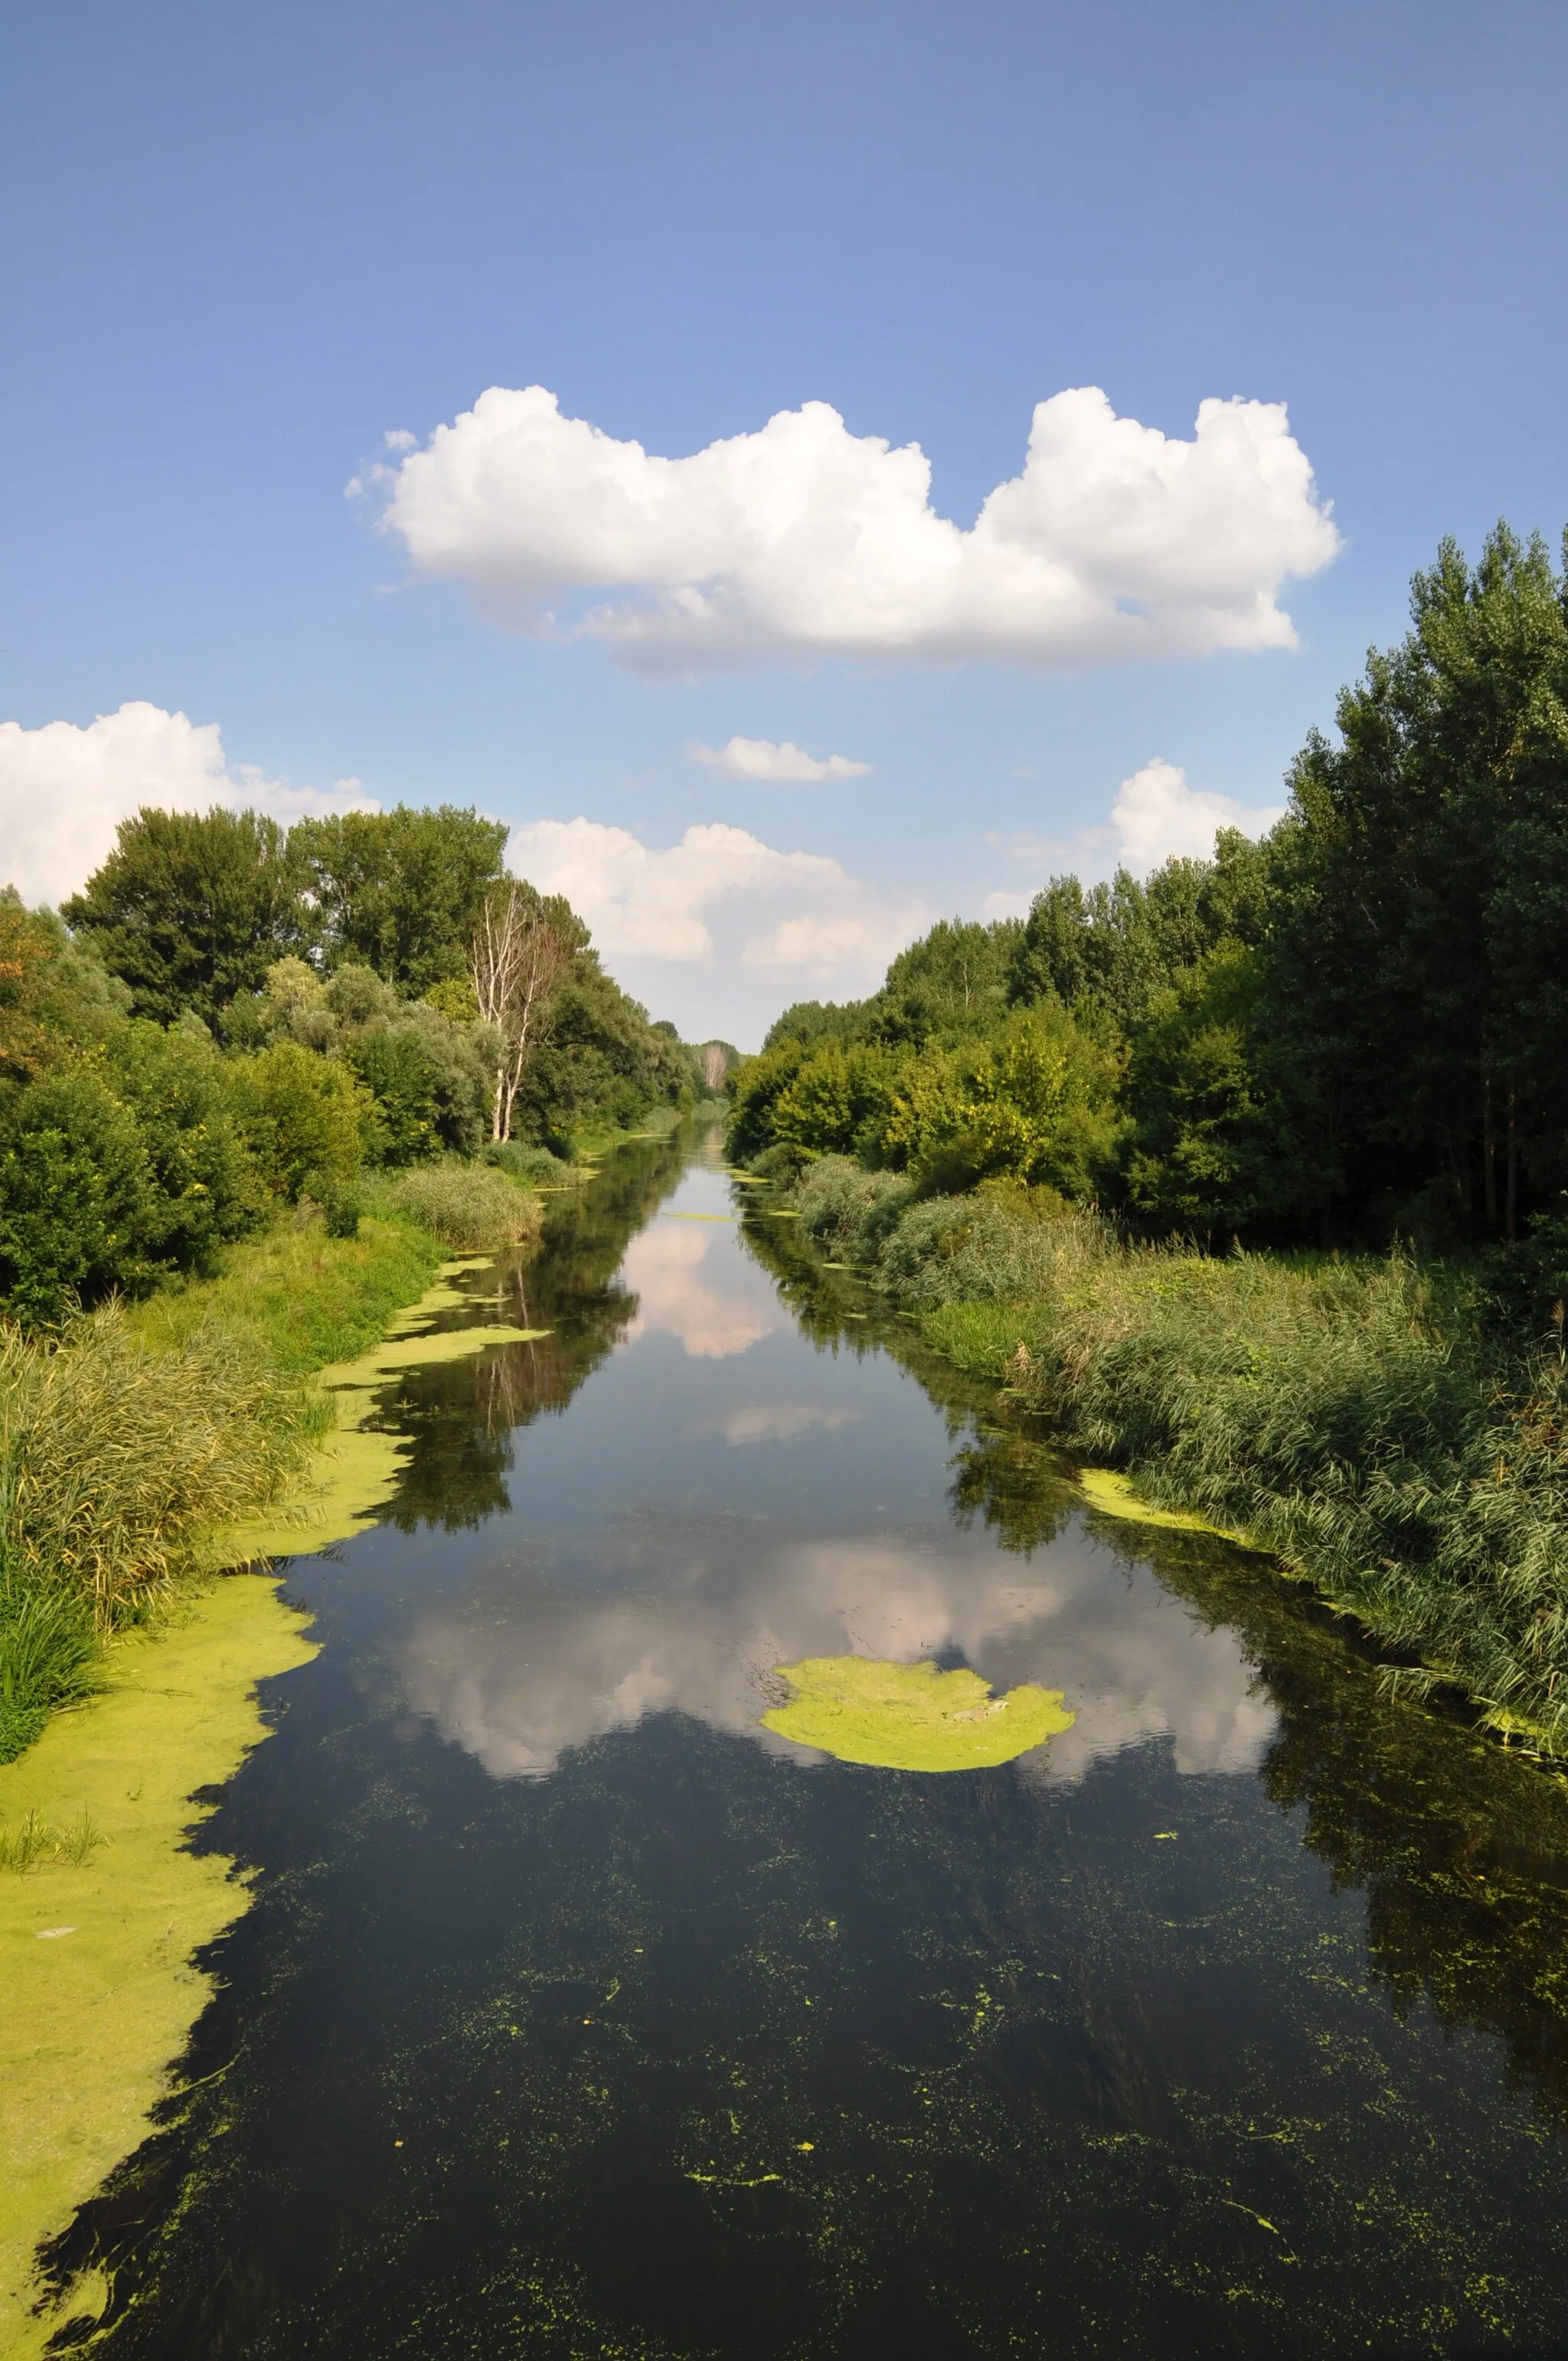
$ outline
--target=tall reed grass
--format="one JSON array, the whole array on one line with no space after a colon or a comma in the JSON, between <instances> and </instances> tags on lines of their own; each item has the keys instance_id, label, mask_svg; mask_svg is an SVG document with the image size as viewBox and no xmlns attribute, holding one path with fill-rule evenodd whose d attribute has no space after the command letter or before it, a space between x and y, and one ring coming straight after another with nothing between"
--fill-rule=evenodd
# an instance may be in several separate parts
<instances>
[{"instance_id":1,"label":"tall reed grass","mask_svg":"<svg viewBox=\"0 0 1568 2361\"><path fill-rule=\"evenodd\" d=\"M133 1332L124 1308L114 1301L41 1340L0 1328L0 1537L9 1582L20 1592L64 1593L87 1609L100 1632L134 1617L200 1554L200 1538L208 1529L272 1498L302 1458L321 1415L298 1391L279 1386L276 1370L250 1339L209 1323L179 1352L152 1349Z\"/></svg>"},{"instance_id":2,"label":"tall reed grass","mask_svg":"<svg viewBox=\"0 0 1568 2361\"><path fill-rule=\"evenodd\" d=\"M1494 1727L1568 1754L1568 1365L1561 1333L1510 1345L1489 1333L1467 1275L1410 1260L1248 1255L1214 1259L1184 1247L1131 1245L1094 1214L1015 1190L907 1203L887 1227L892 1195L822 1161L797 1192L804 1224L848 1246L921 1322L931 1344L1045 1415L1083 1459L1125 1467L1151 1499L1243 1532L1371 1630L1398 1659L1387 1676L1416 1687L1456 1684Z\"/></svg>"},{"instance_id":3,"label":"tall reed grass","mask_svg":"<svg viewBox=\"0 0 1568 2361\"><path fill-rule=\"evenodd\" d=\"M400 1190L400 1211L365 1222L355 1238L330 1235L320 1217L282 1216L269 1232L228 1250L217 1279L176 1282L131 1309L114 1301L42 1335L0 1323L0 1762L25 1752L55 1708L90 1693L101 1676L103 1642L188 1576L211 1567L218 1532L276 1499L332 1420L329 1400L309 1382L314 1369L356 1354L382 1334L392 1313L419 1297L450 1246L500 1244L527 1232L534 1203L498 1172L439 1168L433 1191Z\"/></svg>"},{"instance_id":4,"label":"tall reed grass","mask_svg":"<svg viewBox=\"0 0 1568 2361\"><path fill-rule=\"evenodd\" d=\"M453 1158L415 1166L384 1185L379 1201L386 1209L409 1218L457 1251L480 1253L516 1244L538 1231L541 1205L501 1169Z\"/></svg>"}]
</instances>

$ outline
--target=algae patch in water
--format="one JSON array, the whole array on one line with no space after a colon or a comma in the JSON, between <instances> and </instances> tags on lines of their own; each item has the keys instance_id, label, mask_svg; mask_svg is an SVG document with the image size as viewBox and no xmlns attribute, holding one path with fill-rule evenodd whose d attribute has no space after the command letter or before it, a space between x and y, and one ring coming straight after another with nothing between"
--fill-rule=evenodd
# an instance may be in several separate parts
<instances>
[{"instance_id":1,"label":"algae patch in water","mask_svg":"<svg viewBox=\"0 0 1568 2361\"><path fill-rule=\"evenodd\" d=\"M454 1272L486 1267L493 1257L482 1255L450 1261L427 1293L392 1322L385 1337L355 1361L323 1367L315 1381L334 1399L334 1427L314 1454L301 1482L282 1503L231 1529L223 1537L219 1554L232 1562L314 1553L359 1533L392 1496L411 1445L407 1438L378 1432L367 1424L381 1389L407 1370L469 1357L495 1346L539 1341L553 1331L493 1324L432 1332L425 1323L437 1314L474 1304L449 1282Z\"/></svg>"},{"instance_id":2,"label":"algae patch in water","mask_svg":"<svg viewBox=\"0 0 1568 2361\"><path fill-rule=\"evenodd\" d=\"M1245 1547L1256 1548L1241 1532L1216 1524L1196 1513L1160 1507L1144 1500L1136 1492L1128 1477L1109 1469L1083 1468L1079 1471L1079 1482L1091 1507L1099 1513L1140 1523L1215 1535Z\"/></svg>"},{"instance_id":3,"label":"algae patch in water","mask_svg":"<svg viewBox=\"0 0 1568 2361\"><path fill-rule=\"evenodd\" d=\"M24 1874L0 1872L0 2353L12 2361L40 2353L64 2314L33 2315L32 2256L39 2240L59 2231L144 2133L148 2111L169 2088L169 2068L213 1990L210 1974L192 1965L192 1953L245 1912L250 1897L227 1860L183 1850L184 1832L205 1814L191 1794L227 1779L266 1730L254 1697L257 1679L292 1668L315 1653L301 1616L282 1604L270 1579L247 1575L221 1580L173 1625L122 1642L110 1653L113 1687L83 1707L59 1714L27 1755L0 1770L0 1822L14 1830L36 1814L57 1824L78 1816L104 1839L78 1860L48 1859ZM63 2313L95 2313L103 2289L72 2288Z\"/></svg>"},{"instance_id":4,"label":"algae patch in water","mask_svg":"<svg viewBox=\"0 0 1568 2361\"><path fill-rule=\"evenodd\" d=\"M808 1659L776 1668L793 1691L789 1701L762 1716L762 1725L779 1735L851 1763L889 1769L940 1773L994 1766L1009 1761L1072 1726L1076 1718L1060 1693L1025 1684L996 1698L986 1682L970 1669L943 1671L930 1662L903 1664L845 1656Z\"/></svg>"}]
</instances>

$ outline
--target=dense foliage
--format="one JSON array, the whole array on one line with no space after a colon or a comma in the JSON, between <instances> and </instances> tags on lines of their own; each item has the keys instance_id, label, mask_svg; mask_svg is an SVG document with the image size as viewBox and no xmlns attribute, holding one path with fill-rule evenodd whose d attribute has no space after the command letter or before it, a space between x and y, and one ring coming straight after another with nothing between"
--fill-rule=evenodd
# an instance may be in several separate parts
<instances>
[{"instance_id":1,"label":"dense foliage","mask_svg":"<svg viewBox=\"0 0 1568 2361\"><path fill-rule=\"evenodd\" d=\"M948 1191L990 1177L1028 1180L1111 1210L1135 1231L1204 1242L1379 1246L1398 1235L1442 1251L1520 1240L1531 1225L1553 1267L1568 1169L1568 588L1539 542L1524 546L1500 526L1473 569L1451 544L1413 585L1411 631L1340 697L1336 741L1314 733L1292 769L1286 817L1260 844L1223 830L1211 860L1172 859L1146 879L1052 880L1021 925L945 923L895 960L882 988L864 1003L792 1007L734 1078L733 1150L784 1172L836 1153Z\"/></svg>"},{"instance_id":2,"label":"dense foliage","mask_svg":"<svg viewBox=\"0 0 1568 2361\"><path fill-rule=\"evenodd\" d=\"M219 1247L258 1225L276 1206L312 1200L335 1235L354 1235L367 1171L514 1148L571 1155L576 1136L634 1124L656 1105L685 1103L704 1088L702 1058L646 1016L604 972L579 918L503 873L504 827L445 806L302 822L288 832L256 814L143 812L121 826L115 851L58 917L0 895L0 1308L28 1323L51 1322L116 1290L140 1294L165 1273L211 1271ZM520 1033L504 993L482 1016L475 982L488 918L504 906L553 944Z\"/></svg>"}]
</instances>

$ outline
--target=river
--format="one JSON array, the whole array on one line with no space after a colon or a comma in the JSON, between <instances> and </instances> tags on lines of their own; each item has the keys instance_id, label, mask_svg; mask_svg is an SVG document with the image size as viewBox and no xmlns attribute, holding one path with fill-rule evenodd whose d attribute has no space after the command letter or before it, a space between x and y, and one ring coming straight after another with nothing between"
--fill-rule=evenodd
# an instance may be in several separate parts
<instances>
[{"instance_id":1,"label":"river","mask_svg":"<svg viewBox=\"0 0 1568 2361\"><path fill-rule=\"evenodd\" d=\"M466 1319L549 1331L542 1339L404 1373L381 1409L413 1448L397 1503L374 1531L288 1570L323 1648L265 1692L275 1722L199 1839L256 1870L257 1905L212 1953L223 1982L183 2067L194 2086L70 2235L63 2257L115 2263L118 2310L95 2353L252 2361L899 2356L1519 2354L1568 2352L1568 1790L1431 1708L1387 1697L1356 1639L1254 1558L1203 1537L1110 1522L1089 1512L1047 1442L920 1351L913 1332L730 1184L716 1135L624 1148L584 1193L555 1198L540 1253L465 1274ZM1060 1688L1073 1727L1003 1767L943 1775L870 1769L814 1755L762 1728L781 1662L855 1653Z\"/></svg>"}]
</instances>

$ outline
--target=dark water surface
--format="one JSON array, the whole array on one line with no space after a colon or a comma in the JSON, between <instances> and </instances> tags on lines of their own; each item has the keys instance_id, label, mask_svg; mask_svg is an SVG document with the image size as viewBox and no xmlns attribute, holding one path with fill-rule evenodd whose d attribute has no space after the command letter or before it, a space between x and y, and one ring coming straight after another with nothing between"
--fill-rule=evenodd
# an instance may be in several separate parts
<instances>
[{"instance_id":1,"label":"dark water surface","mask_svg":"<svg viewBox=\"0 0 1568 2361\"><path fill-rule=\"evenodd\" d=\"M466 1278L480 1317L551 1329L548 1339L409 1374L386 1403L416 1448L396 1511L375 1532L291 1570L323 1645L316 1662L269 1686L278 1730L231 1785L203 1841L258 1866L258 1906L212 1954L225 1982L186 2061L202 2084L77 2225L69 2256L107 2253L118 2272L106 2356L380 2361L382 2356L852 2356L1568 2353L1568 1810L1563 1784L1423 1708L1386 1699L1356 1643L1255 1559L1200 1539L1088 1515L1047 1447L936 1364L846 1276L820 1270L784 1221L687 1219L734 1211L715 1139L628 1148L581 1199L556 1198L542 1255ZM779 1662L851 1650L1064 1688L1072 1730L1004 1769L919 1776L822 1762L760 1730Z\"/></svg>"}]
</instances>

